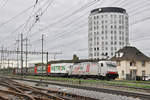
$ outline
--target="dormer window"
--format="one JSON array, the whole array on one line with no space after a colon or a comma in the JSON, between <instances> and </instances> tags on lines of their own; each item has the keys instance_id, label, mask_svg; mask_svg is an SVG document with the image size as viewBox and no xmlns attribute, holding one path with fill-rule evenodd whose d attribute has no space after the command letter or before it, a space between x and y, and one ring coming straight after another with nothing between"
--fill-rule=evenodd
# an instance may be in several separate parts
<instances>
[{"instance_id":1,"label":"dormer window","mask_svg":"<svg viewBox=\"0 0 150 100\"><path fill-rule=\"evenodd\" d=\"M117 53L116 52L116 57L122 57L123 55L123 53L121 52Z\"/></svg>"}]
</instances>

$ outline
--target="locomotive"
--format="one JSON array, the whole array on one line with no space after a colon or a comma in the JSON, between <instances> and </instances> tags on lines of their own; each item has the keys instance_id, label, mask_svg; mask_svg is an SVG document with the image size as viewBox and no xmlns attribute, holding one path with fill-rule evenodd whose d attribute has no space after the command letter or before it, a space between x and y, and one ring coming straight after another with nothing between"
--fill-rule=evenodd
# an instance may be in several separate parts
<instances>
[{"instance_id":1,"label":"locomotive","mask_svg":"<svg viewBox=\"0 0 150 100\"><path fill-rule=\"evenodd\" d=\"M42 66L40 65L36 65L33 67L31 67L23 69L24 70L23 72L22 70L23 74L28 75L42 75L42 74L44 75L56 77L64 77L73 78L71 77L80 78L85 78L83 79L89 78L93 78L106 79L104 78L114 79L118 77L117 68L116 69L116 64L110 61L100 61L98 62L89 62L73 63L59 63L44 65L42 70ZM14 72L16 73L14 74L21 74L21 72L20 70L22 69L16 68Z\"/></svg>"}]
</instances>

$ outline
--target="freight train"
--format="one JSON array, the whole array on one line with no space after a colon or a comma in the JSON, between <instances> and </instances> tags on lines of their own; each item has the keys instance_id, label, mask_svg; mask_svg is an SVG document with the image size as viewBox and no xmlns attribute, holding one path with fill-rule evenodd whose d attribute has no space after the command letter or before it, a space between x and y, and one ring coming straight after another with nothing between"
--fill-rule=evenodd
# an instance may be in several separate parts
<instances>
[{"instance_id":1,"label":"freight train","mask_svg":"<svg viewBox=\"0 0 150 100\"><path fill-rule=\"evenodd\" d=\"M42 71L42 66L40 65L35 65L34 67L24 68L22 72L20 68L15 68L14 70L14 74L21 74L23 73L25 75L42 75L42 74L44 75L56 77L56 76L59 77L66 77L73 78L71 77L82 78L97 78L102 79L106 78L113 79L117 78L118 76L116 65L115 63L108 61L100 61L98 62L89 62L73 63L64 63L48 64L47 66L43 66L43 70Z\"/></svg>"}]
</instances>

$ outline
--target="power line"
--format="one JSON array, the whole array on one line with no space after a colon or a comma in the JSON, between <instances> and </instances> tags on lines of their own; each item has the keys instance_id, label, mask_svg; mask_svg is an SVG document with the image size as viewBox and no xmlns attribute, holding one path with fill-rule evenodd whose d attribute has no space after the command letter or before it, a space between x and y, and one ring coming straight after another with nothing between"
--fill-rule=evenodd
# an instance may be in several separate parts
<instances>
[{"instance_id":1,"label":"power line","mask_svg":"<svg viewBox=\"0 0 150 100\"><path fill-rule=\"evenodd\" d=\"M139 24L137 23L143 22L150 19L150 16L146 17L142 19L136 21L130 24L132 25Z\"/></svg>"},{"instance_id":2,"label":"power line","mask_svg":"<svg viewBox=\"0 0 150 100\"><path fill-rule=\"evenodd\" d=\"M63 35L56 37L58 38L62 36L65 36ZM92 6L90 5L86 7ZM101 1L102 1L103 0L101 0ZM93 4L92 3L92 5L93 5ZM84 16L84 15L83 14L83 16ZM80 17L81 17L81 16L80 15ZM83 24L83 26L84 26L84 25ZM62 32L61 31L61 33L62 33Z\"/></svg>"},{"instance_id":3,"label":"power line","mask_svg":"<svg viewBox=\"0 0 150 100\"><path fill-rule=\"evenodd\" d=\"M31 6L28 8L24 10L10 19L5 22L4 21L0 26L1 28L2 26L1 25L4 25L8 23L14 19L18 17L32 8L33 8L32 13L34 11L34 9L39 2L35 4L36 5ZM20 25L17 29L14 30L16 31L14 31L10 34L12 34L17 31L16 30L18 30L23 26L24 26L24 29L32 16L32 14L31 15L24 24ZM11 37L11 35L8 35L6 38ZM7 39L5 39L5 40L6 40Z\"/></svg>"},{"instance_id":4,"label":"power line","mask_svg":"<svg viewBox=\"0 0 150 100\"><path fill-rule=\"evenodd\" d=\"M39 31L37 31L33 33L32 33L31 37L32 36L37 33L47 29L51 26L53 26L57 24L58 23L60 23L66 20L68 20L68 18L69 18L81 11L88 8L89 7L102 0L96 0L95 2L95 0L91 2L84 5L70 14L59 20L54 23L49 24L45 27L43 28Z\"/></svg>"},{"instance_id":5,"label":"power line","mask_svg":"<svg viewBox=\"0 0 150 100\"><path fill-rule=\"evenodd\" d=\"M127 12L130 13L136 12L140 10L144 7L145 7L149 6L149 2L145 2L148 0L145 0L144 4L143 1L141 0L142 2L135 2L133 6L129 8L128 9L132 10ZM134 5L134 10L133 8ZM140 9L139 10L139 8L140 8ZM137 9L138 9L138 10L137 11Z\"/></svg>"},{"instance_id":6,"label":"power line","mask_svg":"<svg viewBox=\"0 0 150 100\"><path fill-rule=\"evenodd\" d=\"M46 11L50 5L51 5L54 0L53 0L49 3L48 4L49 0L48 0L43 6L43 7L46 6L45 10L44 8L42 15L38 16L39 17L43 15ZM28 33L29 33L33 27L34 27L37 22L37 20L36 19L28 30L28 31L25 32ZM25 28L26 26L27 28L27 25L31 18L31 16L30 16L23 26L24 26L24 30ZM38 12L37 12L33 14L33 18L36 14L37 15ZM45 5L47 4L48 6ZM39 9L41 9L40 7ZM35 5L34 6L35 8ZM34 8L33 7L33 9L34 9ZM21 27L22 27L22 26L21 25ZM14 32L13 31L13 33L14 33Z\"/></svg>"},{"instance_id":7,"label":"power line","mask_svg":"<svg viewBox=\"0 0 150 100\"><path fill-rule=\"evenodd\" d=\"M1 9L5 7L8 2L8 0L6 0L2 6Z\"/></svg>"},{"instance_id":8,"label":"power line","mask_svg":"<svg viewBox=\"0 0 150 100\"><path fill-rule=\"evenodd\" d=\"M18 14L14 16L8 20L4 22L1 24L0 23L0 28L4 26L6 24L10 22L16 18L23 14L29 10L33 7L33 5L29 7Z\"/></svg>"}]
</instances>

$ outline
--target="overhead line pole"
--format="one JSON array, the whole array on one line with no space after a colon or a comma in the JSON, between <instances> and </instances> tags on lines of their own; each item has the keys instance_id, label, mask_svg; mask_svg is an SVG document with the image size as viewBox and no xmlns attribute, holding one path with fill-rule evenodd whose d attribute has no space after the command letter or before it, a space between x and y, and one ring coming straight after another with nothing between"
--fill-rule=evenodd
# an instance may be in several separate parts
<instances>
[{"instance_id":1,"label":"overhead line pole","mask_svg":"<svg viewBox=\"0 0 150 100\"><path fill-rule=\"evenodd\" d=\"M2 44L2 48L1 57L1 69L3 64L2 62L4 61L2 60L3 58L3 46Z\"/></svg>"},{"instance_id":2,"label":"overhead line pole","mask_svg":"<svg viewBox=\"0 0 150 100\"><path fill-rule=\"evenodd\" d=\"M43 46L44 34L42 34L42 78L43 76Z\"/></svg>"},{"instance_id":3,"label":"overhead line pole","mask_svg":"<svg viewBox=\"0 0 150 100\"><path fill-rule=\"evenodd\" d=\"M26 66L25 66L27 69L27 62L28 58L27 60L28 56L28 49L27 51L28 47L27 48L28 44L28 40L26 36Z\"/></svg>"},{"instance_id":4,"label":"overhead line pole","mask_svg":"<svg viewBox=\"0 0 150 100\"><path fill-rule=\"evenodd\" d=\"M10 61L9 57L9 53L8 51L7 56L8 60L7 58L8 62L8 69L9 67L9 59Z\"/></svg>"},{"instance_id":5,"label":"overhead line pole","mask_svg":"<svg viewBox=\"0 0 150 100\"><path fill-rule=\"evenodd\" d=\"M19 68L19 63L18 60L19 62L18 56L19 52L18 54L19 50L19 39L17 42L18 47L17 45L17 68Z\"/></svg>"},{"instance_id":6,"label":"overhead line pole","mask_svg":"<svg viewBox=\"0 0 150 100\"><path fill-rule=\"evenodd\" d=\"M21 32L21 73L23 77L23 34Z\"/></svg>"},{"instance_id":7,"label":"overhead line pole","mask_svg":"<svg viewBox=\"0 0 150 100\"><path fill-rule=\"evenodd\" d=\"M47 57L46 56L46 61L47 65L46 63L47 67L45 68L48 68L48 51L46 55ZM48 76L48 71L46 72L47 74L47 78Z\"/></svg>"}]
</instances>

